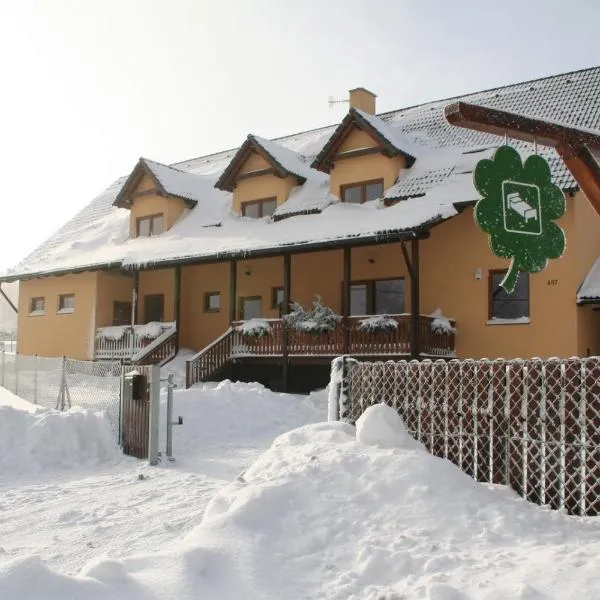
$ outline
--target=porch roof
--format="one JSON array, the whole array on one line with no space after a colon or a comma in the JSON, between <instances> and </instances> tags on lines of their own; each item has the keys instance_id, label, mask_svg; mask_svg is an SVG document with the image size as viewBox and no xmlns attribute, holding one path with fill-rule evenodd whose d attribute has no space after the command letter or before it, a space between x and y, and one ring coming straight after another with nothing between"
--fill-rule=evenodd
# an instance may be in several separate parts
<instances>
[{"instance_id":1,"label":"porch roof","mask_svg":"<svg viewBox=\"0 0 600 600\"><path fill-rule=\"evenodd\" d=\"M598 258L588 272L577 293L577 304L600 304L600 258Z\"/></svg>"},{"instance_id":2,"label":"porch roof","mask_svg":"<svg viewBox=\"0 0 600 600\"><path fill-rule=\"evenodd\" d=\"M287 202L278 207L278 216L292 217L271 222L254 221L231 214L231 196L225 193L218 197L212 196L206 210L202 210L203 199L166 233L150 238L129 240L129 211L112 205L127 178L121 178L86 206L55 234L3 277L0 281L107 267L158 267L180 261L218 261L230 256L270 255L311 247L360 243L366 238L374 243L389 234L400 238L456 215L456 205L475 201L478 196L472 185L472 165L468 161L504 142L501 136L456 128L446 122L443 109L447 104L461 100L546 119L595 130L600 128L600 112L594 109L600 101L600 66L398 110L378 115L389 134L393 130L415 150L416 162L411 168L403 171L395 185L387 191L385 201L397 203L385 209L382 200L360 206L340 205L328 192L326 180L308 186L309 181L292 191ZM271 142L309 159L318 155L337 127L332 126L279 138ZM208 186L215 183L238 150L230 150L189 160L173 165L179 171L201 175ZM576 183L553 148L541 148L539 153L549 159L555 183L564 189L577 189ZM534 152L533 144L510 140L524 156ZM207 211L216 209L222 216L216 228L207 218Z\"/></svg>"}]
</instances>

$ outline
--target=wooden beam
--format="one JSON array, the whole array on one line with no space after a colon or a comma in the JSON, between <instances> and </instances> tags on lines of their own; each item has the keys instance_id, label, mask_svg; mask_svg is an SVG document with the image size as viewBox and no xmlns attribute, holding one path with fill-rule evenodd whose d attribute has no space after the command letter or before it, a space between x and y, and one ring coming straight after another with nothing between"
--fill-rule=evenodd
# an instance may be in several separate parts
<instances>
[{"instance_id":1,"label":"wooden beam","mask_svg":"<svg viewBox=\"0 0 600 600\"><path fill-rule=\"evenodd\" d=\"M18 310L17 308L1 287L1 282L0 285L0 293L13 310L14 312L18 314Z\"/></svg>"},{"instance_id":2,"label":"wooden beam","mask_svg":"<svg viewBox=\"0 0 600 600\"><path fill-rule=\"evenodd\" d=\"M291 297L291 255L287 254L283 256L283 294L284 314L288 314ZM289 388L289 356L288 345L289 337L287 328L284 324L282 335L282 377L283 391L287 392Z\"/></svg>"},{"instance_id":3,"label":"wooden beam","mask_svg":"<svg viewBox=\"0 0 600 600\"><path fill-rule=\"evenodd\" d=\"M175 267L174 276L174 318L176 330L175 345L175 353L179 353L180 343L180 326L181 304L181 266L179 265Z\"/></svg>"},{"instance_id":4,"label":"wooden beam","mask_svg":"<svg viewBox=\"0 0 600 600\"><path fill-rule=\"evenodd\" d=\"M457 126L498 135L508 135L513 138L554 147L586 196L596 212L600 214L600 134L593 131L528 117L517 114L462 102L446 106L445 113L448 122Z\"/></svg>"},{"instance_id":5,"label":"wooden beam","mask_svg":"<svg viewBox=\"0 0 600 600\"><path fill-rule=\"evenodd\" d=\"M566 144L576 146L586 145L600 147L600 135L592 131L535 118L528 117L518 114L463 102L458 102L446 106L444 112L449 123L457 126L502 136L506 134L513 138L555 147L560 144Z\"/></svg>"},{"instance_id":6,"label":"wooden beam","mask_svg":"<svg viewBox=\"0 0 600 600\"><path fill-rule=\"evenodd\" d=\"M420 342L419 337L420 315L420 298L419 289L420 285L419 276L419 243L416 239L411 241L411 262L412 266L411 271L411 359L419 359L419 350Z\"/></svg>"},{"instance_id":7,"label":"wooden beam","mask_svg":"<svg viewBox=\"0 0 600 600\"><path fill-rule=\"evenodd\" d=\"M267 168L246 172L242 172L237 175L233 180L237 181L257 177L267 175L278 175L276 169L271 167L272 168Z\"/></svg>"},{"instance_id":8,"label":"wooden beam","mask_svg":"<svg viewBox=\"0 0 600 600\"><path fill-rule=\"evenodd\" d=\"M600 165L591 150L586 146L575 148L563 145L559 145L556 149L557 152L578 183L580 188L584 193L592 205L595 211L600 215Z\"/></svg>"},{"instance_id":9,"label":"wooden beam","mask_svg":"<svg viewBox=\"0 0 600 600\"><path fill-rule=\"evenodd\" d=\"M343 282L342 305L342 315L344 320L343 333L343 353L346 354L348 352L349 344L348 318L350 314L350 294L351 272L351 248L346 246L343 250Z\"/></svg>"},{"instance_id":10,"label":"wooden beam","mask_svg":"<svg viewBox=\"0 0 600 600\"><path fill-rule=\"evenodd\" d=\"M237 315L237 260L230 260L230 299L229 310L230 324L236 321Z\"/></svg>"},{"instance_id":11,"label":"wooden beam","mask_svg":"<svg viewBox=\"0 0 600 600\"><path fill-rule=\"evenodd\" d=\"M133 279L132 302L132 308L131 325L133 326L137 323L138 317L138 305L139 283L139 271L135 270L133 274Z\"/></svg>"}]
</instances>

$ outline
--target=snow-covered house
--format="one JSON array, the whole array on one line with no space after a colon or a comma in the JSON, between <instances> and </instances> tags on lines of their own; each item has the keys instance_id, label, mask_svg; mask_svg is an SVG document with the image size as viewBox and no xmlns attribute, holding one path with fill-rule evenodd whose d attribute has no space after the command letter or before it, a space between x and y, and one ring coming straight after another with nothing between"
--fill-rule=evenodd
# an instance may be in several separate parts
<instances>
[{"instance_id":1,"label":"snow-covered house","mask_svg":"<svg viewBox=\"0 0 600 600\"><path fill-rule=\"evenodd\" d=\"M147 362L168 360L180 346L199 353L189 363L189 382L248 370L255 377L259 363L276 380L282 370L286 381L304 365L327 364L332 356L345 353L367 358L405 356L467 357L564 356L600 353L599 314L578 302L577 291L600 252L600 220L554 149L540 146L538 152L549 160L555 183L567 192L567 212L559 222L567 234L567 253L541 273L521 276L514 296L497 290L507 264L490 253L487 238L473 223L473 203L479 198L471 180L475 164L505 142L503 137L453 127L444 119L444 106L458 99L595 130L600 129L600 66L376 115L375 95L360 87L349 92L349 111L340 124L271 140L249 134L239 148L168 165L141 158L127 177L119 179L0 281L20 280L18 344L19 353L86 358L128 358ZM281 318L293 301L308 309L318 295L317 316L327 307L338 317L327 331L310 330L311 313L300 328ZM524 157L536 151L531 143L513 142ZM368 319L372 315L387 315L386 319Z\"/></svg>"}]
</instances>

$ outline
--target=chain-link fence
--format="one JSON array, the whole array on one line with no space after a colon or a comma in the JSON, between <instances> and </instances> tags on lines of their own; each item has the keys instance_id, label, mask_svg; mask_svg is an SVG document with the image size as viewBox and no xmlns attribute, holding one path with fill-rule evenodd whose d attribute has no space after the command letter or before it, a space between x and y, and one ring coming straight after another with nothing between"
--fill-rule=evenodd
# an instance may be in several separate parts
<instances>
[{"instance_id":1,"label":"chain-link fence","mask_svg":"<svg viewBox=\"0 0 600 600\"><path fill-rule=\"evenodd\" d=\"M362 362L344 357L335 361L332 370L333 409L329 414L354 423L368 406L382 402L392 406L401 414L408 431L432 453L451 461L478 481L509 485L530 501L579 515L600 515L600 357L565 359L432 361Z\"/></svg>"},{"instance_id":2,"label":"chain-link fence","mask_svg":"<svg viewBox=\"0 0 600 600\"><path fill-rule=\"evenodd\" d=\"M14 354L0 351L0 385L22 398L39 405L62 410L77 406L96 411L105 411L115 434L118 440L120 422L121 375L122 365L116 361L83 361L66 358L47 358Z\"/></svg>"}]
</instances>

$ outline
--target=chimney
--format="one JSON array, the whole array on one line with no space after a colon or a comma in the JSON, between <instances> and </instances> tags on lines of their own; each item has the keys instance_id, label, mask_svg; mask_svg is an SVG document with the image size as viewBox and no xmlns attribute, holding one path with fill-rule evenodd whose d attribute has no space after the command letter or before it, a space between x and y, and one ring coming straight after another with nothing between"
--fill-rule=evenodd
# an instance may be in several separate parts
<instances>
[{"instance_id":1,"label":"chimney","mask_svg":"<svg viewBox=\"0 0 600 600\"><path fill-rule=\"evenodd\" d=\"M363 87L360 87L349 90L349 102L351 107L358 109L370 114L376 114L376 95Z\"/></svg>"}]
</instances>

